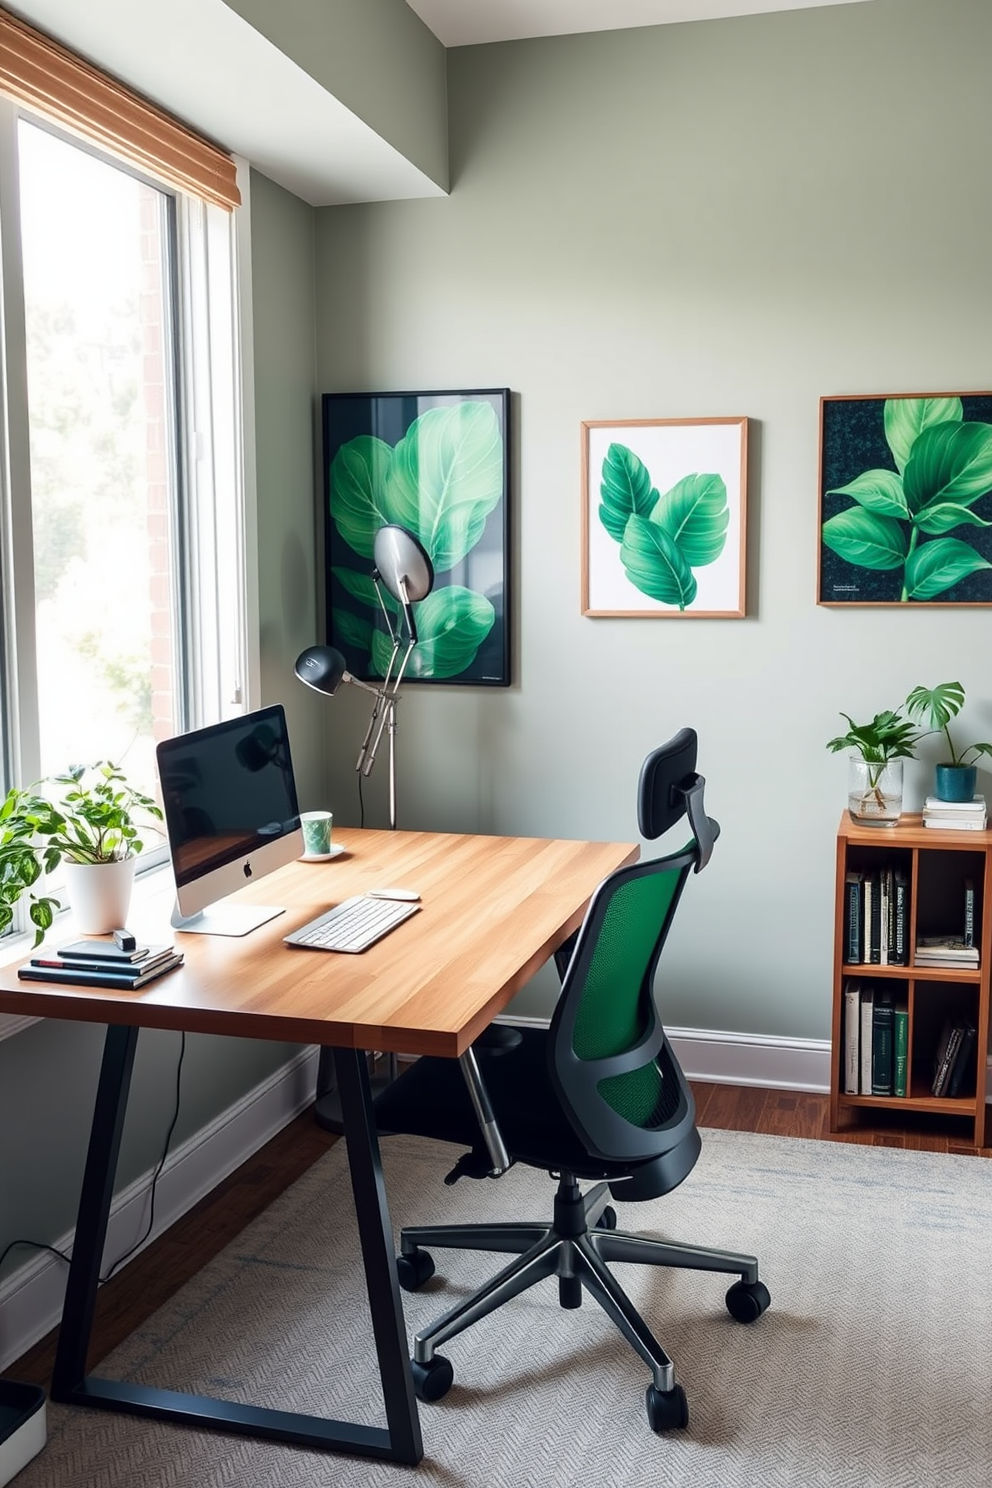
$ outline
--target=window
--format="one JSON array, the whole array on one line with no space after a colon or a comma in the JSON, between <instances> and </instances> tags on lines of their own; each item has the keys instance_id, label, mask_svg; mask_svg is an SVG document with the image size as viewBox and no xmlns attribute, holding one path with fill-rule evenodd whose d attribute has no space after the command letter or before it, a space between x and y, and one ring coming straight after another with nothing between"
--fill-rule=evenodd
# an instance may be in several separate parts
<instances>
[{"instance_id":1,"label":"window","mask_svg":"<svg viewBox=\"0 0 992 1488\"><path fill-rule=\"evenodd\" d=\"M2 250L0 455L2 459L0 653L0 785L26 784L75 764L110 758L142 789L154 793L154 746L158 739L238 713L243 709L246 648L240 399L234 214L79 138L10 98L0 96L0 246Z\"/></svg>"}]
</instances>

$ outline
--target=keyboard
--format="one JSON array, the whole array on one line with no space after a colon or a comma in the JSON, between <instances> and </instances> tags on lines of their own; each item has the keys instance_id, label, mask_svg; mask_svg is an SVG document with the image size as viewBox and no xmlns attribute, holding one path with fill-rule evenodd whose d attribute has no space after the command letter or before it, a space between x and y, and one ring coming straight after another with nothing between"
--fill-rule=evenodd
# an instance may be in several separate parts
<instances>
[{"instance_id":1,"label":"keyboard","mask_svg":"<svg viewBox=\"0 0 992 1488\"><path fill-rule=\"evenodd\" d=\"M361 895L346 900L302 926L283 939L286 944L293 947L352 953L362 952L421 908L418 902L390 900Z\"/></svg>"}]
</instances>

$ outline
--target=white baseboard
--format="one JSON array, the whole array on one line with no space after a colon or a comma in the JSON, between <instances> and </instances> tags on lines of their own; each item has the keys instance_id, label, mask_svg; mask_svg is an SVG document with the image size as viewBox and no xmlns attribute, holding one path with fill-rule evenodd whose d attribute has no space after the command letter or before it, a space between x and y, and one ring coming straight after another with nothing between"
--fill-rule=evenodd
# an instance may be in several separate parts
<instances>
[{"instance_id":1,"label":"white baseboard","mask_svg":"<svg viewBox=\"0 0 992 1488\"><path fill-rule=\"evenodd\" d=\"M830 1088L830 1041L728 1032L666 1027L675 1054L688 1078L702 1081L828 1093ZM550 1020L533 1017L505 1017L495 1020L522 1026L547 1027Z\"/></svg>"},{"instance_id":2,"label":"white baseboard","mask_svg":"<svg viewBox=\"0 0 992 1488\"><path fill-rule=\"evenodd\" d=\"M169 1155L157 1185L154 1229L134 1254L142 1250L252 1155L313 1100L318 1051L308 1047ZM68 1267L62 1261L46 1252L36 1253L0 1285L0 1370L5 1368L59 1323ZM108 1228L105 1265L134 1244L147 1225L151 1170L114 1197ZM72 1230L53 1242L60 1251L72 1250Z\"/></svg>"}]
</instances>

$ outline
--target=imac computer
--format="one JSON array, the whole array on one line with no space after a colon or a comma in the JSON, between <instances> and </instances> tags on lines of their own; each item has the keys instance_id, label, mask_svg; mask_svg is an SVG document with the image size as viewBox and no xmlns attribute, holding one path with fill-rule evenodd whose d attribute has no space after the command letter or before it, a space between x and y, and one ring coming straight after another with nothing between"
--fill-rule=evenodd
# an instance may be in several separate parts
<instances>
[{"instance_id":1,"label":"imac computer","mask_svg":"<svg viewBox=\"0 0 992 1488\"><path fill-rule=\"evenodd\" d=\"M241 936L283 912L281 907L227 903L224 897L301 856L304 847L284 709L279 704L163 741L156 748L165 819L176 885L176 904L171 924L182 931Z\"/></svg>"}]
</instances>

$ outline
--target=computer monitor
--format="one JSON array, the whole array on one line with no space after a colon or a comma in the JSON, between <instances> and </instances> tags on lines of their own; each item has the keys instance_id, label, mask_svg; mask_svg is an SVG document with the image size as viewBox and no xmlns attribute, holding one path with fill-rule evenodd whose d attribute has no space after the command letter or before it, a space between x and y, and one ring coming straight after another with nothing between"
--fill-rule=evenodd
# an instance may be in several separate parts
<instances>
[{"instance_id":1,"label":"computer monitor","mask_svg":"<svg viewBox=\"0 0 992 1488\"><path fill-rule=\"evenodd\" d=\"M281 907L220 902L228 895L299 857L304 849L285 715L282 705L275 705L175 737L157 744L158 769L176 887L172 927L185 931L241 936L284 911Z\"/></svg>"}]
</instances>

